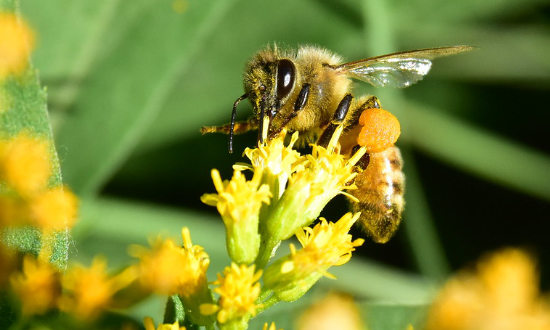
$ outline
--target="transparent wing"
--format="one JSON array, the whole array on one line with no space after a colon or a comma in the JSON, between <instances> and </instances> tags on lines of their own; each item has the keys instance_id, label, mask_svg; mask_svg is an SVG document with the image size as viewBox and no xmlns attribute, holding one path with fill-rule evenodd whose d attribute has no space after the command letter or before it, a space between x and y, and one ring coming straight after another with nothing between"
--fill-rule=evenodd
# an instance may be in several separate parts
<instances>
[{"instance_id":1,"label":"transparent wing","mask_svg":"<svg viewBox=\"0 0 550 330\"><path fill-rule=\"evenodd\" d=\"M432 64L431 60L435 58L452 55L472 50L474 47L466 46L455 46L451 47L446 47L416 50L394 53L365 59L353 62L346 63L336 67L335 69L353 78L367 82L377 87L389 86L392 87L407 87L422 79L429 71Z\"/></svg>"}]
</instances>

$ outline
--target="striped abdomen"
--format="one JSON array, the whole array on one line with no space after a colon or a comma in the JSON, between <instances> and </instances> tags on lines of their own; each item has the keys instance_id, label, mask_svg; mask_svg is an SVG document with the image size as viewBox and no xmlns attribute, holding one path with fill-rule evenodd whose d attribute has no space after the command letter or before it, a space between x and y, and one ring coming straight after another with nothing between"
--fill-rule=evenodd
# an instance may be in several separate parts
<instances>
[{"instance_id":1,"label":"striped abdomen","mask_svg":"<svg viewBox=\"0 0 550 330\"><path fill-rule=\"evenodd\" d=\"M355 179L355 183L358 189L349 192L360 201L358 202L351 202L353 211L356 212L360 211L361 215L358 221L375 242L380 243L385 243L392 237L401 221L401 217L404 206L404 175L402 171L402 158L399 149L394 146L380 152L370 154L369 164L364 171L358 174Z\"/></svg>"}]
</instances>

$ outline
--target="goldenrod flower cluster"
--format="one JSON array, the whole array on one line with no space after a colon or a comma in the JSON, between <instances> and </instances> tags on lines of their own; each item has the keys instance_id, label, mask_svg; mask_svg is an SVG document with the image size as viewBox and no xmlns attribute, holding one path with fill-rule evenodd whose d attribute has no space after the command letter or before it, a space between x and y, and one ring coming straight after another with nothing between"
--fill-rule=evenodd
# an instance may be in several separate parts
<instances>
[{"instance_id":1,"label":"goldenrod flower cluster","mask_svg":"<svg viewBox=\"0 0 550 330\"><path fill-rule=\"evenodd\" d=\"M217 170L212 170L212 177L217 193L202 195L202 201L217 208L225 224L227 249L233 262L214 283L219 286L212 291L220 296L215 304L202 304L201 313L209 315L215 313L220 329L245 329L248 320L258 312L280 301L292 301L301 297L323 276L334 277L327 272L331 266L341 265L349 261L353 250L364 243L362 239L353 240L348 231L360 215L348 213L336 222L329 222L322 218L313 228L307 227L316 220L327 203L338 194L347 194L346 190L356 188L352 183L357 171L354 165L366 151L362 148L350 158L340 155L338 141L343 128L339 126L327 147L313 145L311 154L302 155L292 148L298 139L298 133L294 133L286 143L287 134L284 130L277 137L258 144L257 148L247 148L244 153L251 163L234 165L234 173L231 180L222 181ZM295 235L303 246L299 250L291 244L290 253L267 265L280 243ZM248 170L252 172L250 179L245 178Z\"/></svg>"}]
</instances>

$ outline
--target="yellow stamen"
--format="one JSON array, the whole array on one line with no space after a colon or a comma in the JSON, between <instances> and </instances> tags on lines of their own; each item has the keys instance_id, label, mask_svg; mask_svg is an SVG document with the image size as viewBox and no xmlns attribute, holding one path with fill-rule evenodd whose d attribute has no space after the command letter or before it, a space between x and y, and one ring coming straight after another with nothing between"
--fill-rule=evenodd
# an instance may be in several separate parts
<instances>
[{"instance_id":1,"label":"yellow stamen","mask_svg":"<svg viewBox=\"0 0 550 330\"><path fill-rule=\"evenodd\" d=\"M347 163L350 165L354 165L365 155L366 151L366 147L362 146L364 147L360 147L360 149L356 151L356 153L352 155L352 156L348 161Z\"/></svg>"},{"instance_id":2,"label":"yellow stamen","mask_svg":"<svg viewBox=\"0 0 550 330\"><path fill-rule=\"evenodd\" d=\"M331 153L335 151L337 147L339 138L340 138L341 134L343 131L343 126L342 124L338 126L337 127L332 136L326 149Z\"/></svg>"}]
</instances>

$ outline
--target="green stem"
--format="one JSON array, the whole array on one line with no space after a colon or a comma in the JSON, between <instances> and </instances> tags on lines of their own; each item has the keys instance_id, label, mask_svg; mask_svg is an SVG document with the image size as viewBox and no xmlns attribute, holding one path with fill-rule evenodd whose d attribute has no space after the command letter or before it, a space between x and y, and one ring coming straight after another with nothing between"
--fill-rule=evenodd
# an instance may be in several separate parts
<instances>
[{"instance_id":1,"label":"green stem","mask_svg":"<svg viewBox=\"0 0 550 330\"><path fill-rule=\"evenodd\" d=\"M278 240L274 240L268 237L267 236L267 241L260 245L260 249L257 257L255 262L256 268L257 270L264 269L267 265L273 253L280 243L280 241ZM263 236L262 239L264 238Z\"/></svg>"},{"instance_id":2,"label":"green stem","mask_svg":"<svg viewBox=\"0 0 550 330\"><path fill-rule=\"evenodd\" d=\"M273 293L273 291L271 290L262 290L260 294L260 295L257 300L260 302L261 302L268 299Z\"/></svg>"},{"instance_id":3,"label":"green stem","mask_svg":"<svg viewBox=\"0 0 550 330\"><path fill-rule=\"evenodd\" d=\"M273 295L266 300L267 301L262 302L262 306L257 309L257 314L261 313L267 309L271 307L280 301L276 295Z\"/></svg>"}]
</instances>

